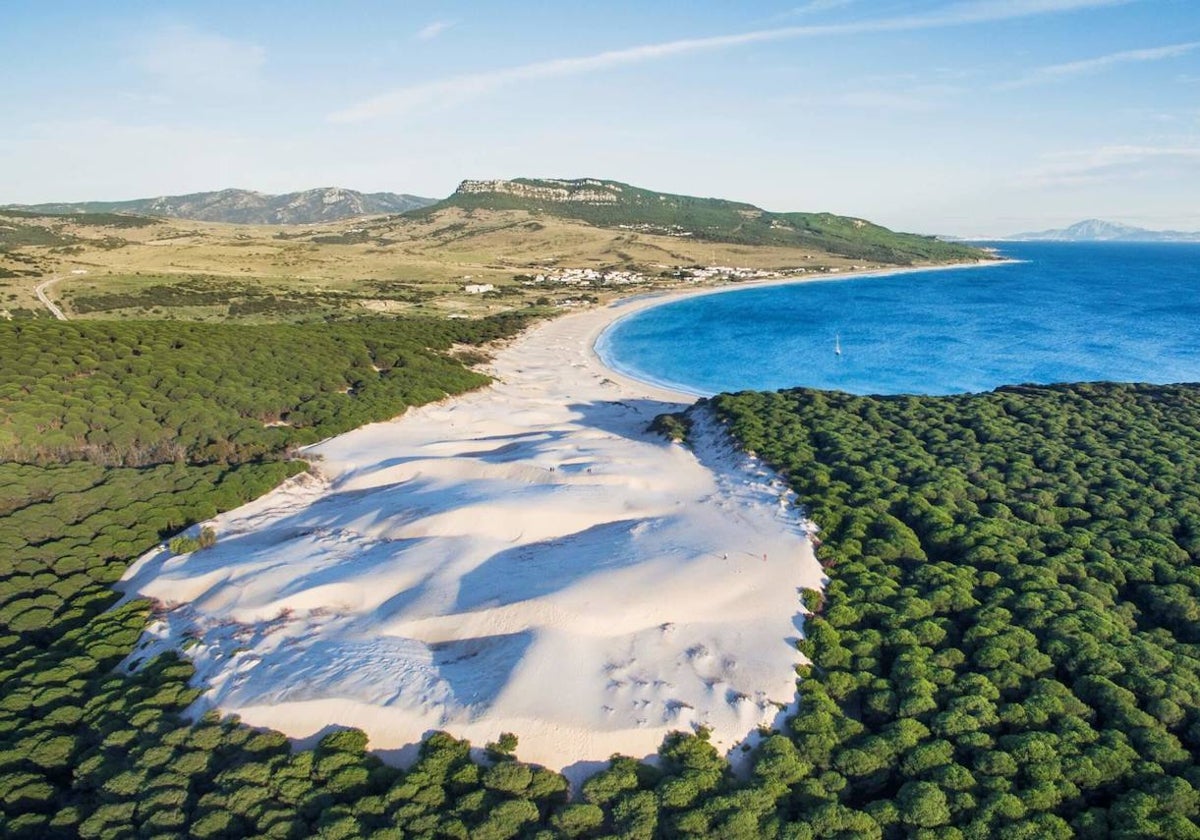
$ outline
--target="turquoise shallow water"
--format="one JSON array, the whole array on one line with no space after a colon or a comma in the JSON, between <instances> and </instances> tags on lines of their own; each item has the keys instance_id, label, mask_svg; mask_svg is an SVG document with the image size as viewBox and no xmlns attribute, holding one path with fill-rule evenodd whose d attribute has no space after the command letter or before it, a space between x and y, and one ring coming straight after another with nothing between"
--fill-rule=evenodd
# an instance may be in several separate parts
<instances>
[{"instance_id":1,"label":"turquoise shallow water","mask_svg":"<svg viewBox=\"0 0 1200 840\"><path fill-rule=\"evenodd\" d=\"M1022 261L1005 265L745 289L678 300L620 319L601 338L596 348L606 364L633 377L700 395L747 389L769 390L800 386L868 393L943 394L989 390L1007 384L1105 380L1165 383L1200 381L1200 244L1123 244L997 243L1002 255Z\"/></svg>"}]
</instances>

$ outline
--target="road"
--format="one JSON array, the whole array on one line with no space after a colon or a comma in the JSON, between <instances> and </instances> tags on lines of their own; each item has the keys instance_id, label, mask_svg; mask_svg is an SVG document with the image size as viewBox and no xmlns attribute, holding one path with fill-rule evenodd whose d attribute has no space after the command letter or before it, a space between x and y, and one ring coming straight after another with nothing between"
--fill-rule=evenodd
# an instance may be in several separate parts
<instances>
[{"instance_id":1,"label":"road","mask_svg":"<svg viewBox=\"0 0 1200 840\"><path fill-rule=\"evenodd\" d=\"M56 274L49 279L42 282L36 286L35 293L38 298L49 310L56 319L65 321L68 320L66 316L63 312L55 303L51 301L46 292L49 287L61 278Z\"/></svg>"}]
</instances>

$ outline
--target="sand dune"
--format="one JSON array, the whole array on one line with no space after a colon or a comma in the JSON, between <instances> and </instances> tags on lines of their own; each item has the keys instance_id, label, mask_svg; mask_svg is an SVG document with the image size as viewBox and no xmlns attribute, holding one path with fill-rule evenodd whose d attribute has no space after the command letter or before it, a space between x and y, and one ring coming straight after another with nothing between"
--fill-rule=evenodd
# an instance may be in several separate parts
<instances>
[{"instance_id":1,"label":"sand dune","mask_svg":"<svg viewBox=\"0 0 1200 840\"><path fill-rule=\"evenodd\" d=\"M481 745L507 730L519 734L519 757L580 777L615 753L649 756L670 730L710 726L714 740L729 749L793 701L800 586L819 587L822 577L789 494L775 476L732 448L711 417L699 424L693 451L645 433L651 418L692 399L626 380L599 364L591 349L597 333L614 318L645 301L568 316L539 326L500 352L493 365L496 385L313 446L320 477L304 476L211 523L220 535L216 548L179 558L153 551L132 567L122 586L132 596L152 596L168 608L148 630L140 656L185 642L205 692L199 703L303 739L333 725L359 726L401 762L428 730L443 729Z\"/></svg>"}]
</instances>

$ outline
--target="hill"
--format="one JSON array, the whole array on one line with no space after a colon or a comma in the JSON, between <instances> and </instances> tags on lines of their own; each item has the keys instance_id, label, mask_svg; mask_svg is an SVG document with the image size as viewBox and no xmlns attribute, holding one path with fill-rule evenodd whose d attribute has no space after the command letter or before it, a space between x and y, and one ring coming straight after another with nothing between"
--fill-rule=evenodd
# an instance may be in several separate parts
<instances>
[{"instance_id":1,"label":"hill","mask_svg":"<svg viewBox=\"0 0 1200 840\"><path fill-rule=\"evenodd\" d=\"M0 209L0 317L50 317L42 296L47 295L71 318L180 318L189 320L296 321L375 313L474 316L536 306L569 307L649 290L889 267L986 259L989 255L973 248L887 230L862 220L825 214L774 214L744 203L661 194L606 181L520 182L468 182L448 199L416 211L298 225L243 225L103 211L112 204L73 213Z\"/></svg>"},{"instance_id":2,"label":"hill","mask_svg":"<svg viewBox=\"0 0 1200 840\"><path fill-rule=\"evenodd\" d=\"M1003 239L1017 241L1100 242L1106 241L1125 242L1200 242L1200 232L1158 231L1095 219L1089 219L1074 224L1066 228L1016 234Z\"/></svg>"},{"instance_id":3,"label":"hill","mask_svg":"<svg viewBox=\"0 0 1200 840\"><path fill-rule=\"evenodd\" d=\"M239 189L230 189L173 196L105 202L55 203L32 205L12 205L11 208L40 213L68 214L79 213L125 213L203 221L243 224L312 224L369 215L402 213L434 203L435 199L386 192L366 193L335 187L326 187L278 195L273 195Z\"/></svg>"},{"instance_id":4,"label":"hill","mask_svg":"<svg viewBox=\"0 0 1200 840\"><path fill-rule=\"evenodd\" d=\"M933 237L898 233L865 220L826 213L774 213L744 202L660 193L609 180L587 178L571 180L522 178L512 180L464 181L450 198L409 214L427 216L452 207L467 210L523 210L534 214L579 220L597 226L681 238L756 246L771 246L809 249L848 257L897 264L978 259L986 256L974 248L941 241Z\"/></svg>"}]
</instances>

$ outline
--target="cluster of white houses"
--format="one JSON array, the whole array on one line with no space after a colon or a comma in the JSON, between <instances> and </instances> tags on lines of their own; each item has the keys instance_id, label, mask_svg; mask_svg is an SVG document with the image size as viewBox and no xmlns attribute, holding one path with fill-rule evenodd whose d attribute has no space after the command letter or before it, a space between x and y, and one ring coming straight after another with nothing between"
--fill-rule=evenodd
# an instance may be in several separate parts
<instances>
[{"instance_id":1,"label":"cluster of white houses","mask_svg":"<svg viewBox=\"0 0 1200 840\"><path fill-rule=\"evenodd\" d=\"M734 281L773 279L796 276L808 273L839 273L842 269L823 266L799 267L773 270L714 265L690 267L673 267L661 266L664 270L658 277L668 277L689 282ZM552 284L571 286L614 286L650 283L651 277L637 271L610 269L575 268L549 270L533 275L517 278L522 285L533 286ZM463 288L467 294L479 294L494 291L494 284L465 284ZM852 271L861 266L851 266Z\"/></svg>"},{"instance_id":2,"label":"cluster of white houses","mask_svg":"<svg viewBox=\"0 0 1200 840\"><path fill-rule=\"evenodd\" d=\"M674 277L695 282L726 279L735 280L769 279L789 275L798 271L803 273L804 269L790 270L786 271L744 268L724 266L708 266L704 267L677 269L671 273Z\"/></svg>"},{"instance_id":3,"label":"cluster of white houses","mask_svg":"<svg viewBox=\"0 0 1200 840\"><path fill-rule=\"evenodd\" d=\"M624 224L618 225L618 229L629 230L654 234L679 237L688 237L693 236L692 232L685 229L678 225L656 225L645 223L639 224Z\"/></svg>"},{"instance_id":4,"label":"cluster of white houses","mask_svg":"<svg viewBox=\"0 0 1200 840\"><path fill-rule=\"evenodd\" d=\"M561 284L566 285L629 285L649 282L653 278L636 271L610 269L572 268L539 273L521 281L525 285ZM725 266L706 266L700 267L667 269L660 275L693 282L720 280L745 280L777 278L805 272L809 269L768 270Z\"/></svg>"},{"instance_id":5,"label":"cluster of white houses","mask_svg":"<svg viewBox=\"0 0 1200 840\"><path fill-rule=\"evenodd\" d=\"M554 283L566 285L626 285L646 282L649 278L638 272L631 271L583 268L585 269L565 269L535 275L530 279L522 282L527 285L538 285L548 283Z\"/></svg>"}]
</instances>

